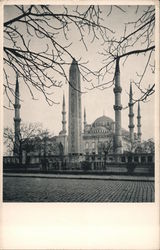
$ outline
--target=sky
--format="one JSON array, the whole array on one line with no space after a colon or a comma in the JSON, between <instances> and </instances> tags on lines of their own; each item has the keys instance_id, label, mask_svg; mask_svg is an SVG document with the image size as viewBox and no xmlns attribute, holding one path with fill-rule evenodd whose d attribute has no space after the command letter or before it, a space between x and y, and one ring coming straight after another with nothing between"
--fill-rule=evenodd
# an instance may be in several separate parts
<instances>
[{"instance_id":1,"label":"sky","mask_svg":"<svg viewBox=\"0 0 160 250\"><path fill-rule=\"evenodd\" d=\"M67 117L68 119L68 85L64 82L61 88L56 88L54 92L54 100L59 103L49 107L41 93L36 93L36 101L32 99L27 88L20 78L19 80L20 86L21 107L20 111L22 122L28 123L39 122L43 124L43 128L46 128L57 136L63 126L61 122L62 118L61 111L62 113L62 104L63 92L65 96ZM114 102L114 98L113 87L103 90L96 89L88 90L89 85L84 84L83 80L81 78L81 84L82 90L86 92L82 96L82 119L83 117L84 106L86 108L87 122L89 124L93 123L95 119L96 119L104 114L114 120L114 112L113 108ZM69 49L76 59L82 57L83 61L89 60L88 66L92 69L96 70L102 65L102 61L104 58L98 53L104 49L107 49L106 44L102 46L102 42L100 39L92 43L90 42L91 38L86 34L85 40L88 46L88 52L79 40L79 35L73 26L68 35L70 40L73 42L71 47ZM122 95L122 106L126 108L129 98L128 94L130 81L136 78L136 72L142 73L146 58L144 58L133 55L134 56L129 57L127 61L124 65L120 64ZM106 11L110 9L106 6L102 7L104 20L104 23L115 31L115 36L118 37L123 34L124 27L124 23L134 21L137 17L135 13L136 6L124 7L128 11L124 13L118 9L114 9L111 15L107 18ZM146 103L141 103L141 112L142 120L141 118L142 130L142 139L154 138L154 117L155 113L154 102L154 95L152 95ZM14 110L4 109L4 127L13 127ZM128 124L129 120L128 115L128 109L122 109L122 127L128 130ZM7 6L4 10L4 19L7 20L16 14L12 6ZM154 82L154 75L148 70L142 84L147 85ZM137 132L136 123L137 125L137 104L134 105L134 114L135 132ZM135 97L139 97L141 95L134 85L133 87L133 92ZM141 6L138 15L142 14L146 6ZM12 82L15 83L15 76L11 76ZM69 76L69 64L66 71ZM62 6L56 6L56 8L60 10ZM40 44L35 44L32 46L43 46ZM7 103L6 97L4 97L4 103ZM64 39L61 35L58 39ZM73 6L68 7L73 9Z\"/></svg>"}]
</instances>

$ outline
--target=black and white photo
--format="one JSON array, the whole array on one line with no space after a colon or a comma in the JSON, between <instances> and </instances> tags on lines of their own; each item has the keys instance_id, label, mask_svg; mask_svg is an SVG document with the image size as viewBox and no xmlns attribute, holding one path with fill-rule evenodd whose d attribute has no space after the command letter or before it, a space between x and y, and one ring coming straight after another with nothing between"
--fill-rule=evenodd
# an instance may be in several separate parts
<instances>
[{"instance_id":1,"label":"black and white photo","mask_svg":"<svg viewBox=\"0 0 160 250\"><path fill-rule=\"evenodd\" d=\"M155 202L154 180L155 172L155 14L155 5L27 5L4 5L4 33L3 83L4 129L3 134L4 140L3 155L3 202L126 202Z\"/></svg>"}]
</instances>

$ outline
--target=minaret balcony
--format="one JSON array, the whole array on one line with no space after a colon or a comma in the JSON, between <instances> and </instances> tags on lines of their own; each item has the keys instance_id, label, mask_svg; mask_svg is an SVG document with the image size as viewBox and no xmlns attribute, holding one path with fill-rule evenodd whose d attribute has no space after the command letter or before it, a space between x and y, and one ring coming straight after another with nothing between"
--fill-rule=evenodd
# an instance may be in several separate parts
<instances>
[{"instance_id":1,"label":"minaret balcony","mask_svg":"<svg viewBox=\"0 0 160 250\"><path fill-rule=\"evenodd\" d=\"M128 102L128 106L131 107L134 105L134 104L130 102L129 104Z\"/></svg>"},{"instance_id":2,"label":"minaret balcony","mask_svg":"<svg viewBox=\"0 0 160 250\"><path fill-rule=\"evenodd\" d=\"M19 108L20 110L21 105L19 104L14 104L14 108L16 109Z\"/></svg>"},{"instance_id":3,"label":"minaret balcony","mask_svg":"<svg viewBox=\"0 0 160 250\"><path fill-rule=\"evenodd\" d=\"M122 88L119 86L115 86L114 90L113 88L114 93L121 93L122 92Z\"/></svg>"},{"instance_id":4,"label":"minaret balcony","mask_svg":"<svg viewBox=\"0 0 160 250\"><path fill-rule=\"evenodd\" d=\"M132 124L131 123L128 127L130 128L128 129L133 129L135 126Z\"/></svg>"},{"instance_id":5,"label":"minaret balcony","mask_svg":"<svg viewBox=\"0 0 160 250\"><path fill-rule=\"evenodd\" d=\"M16 122L20 122L21 120L21 118L16 118L15 116L14 121Z\"/></svg>"},{"instance_id":6,"label":"minaret balcony","mask_svg":"<svg viewBox=\"0 0 160 250\"><path fill-rule=\"evenodd\" d=\"M114 105L113 107L115 111L122 110L122 105Z\"/></svg>"},{"instance_id":7,"label":"minaret balcony","mask_svg":"<svg viewBox=\"0 0 160 250\"><path fill-rule=\"evenodd\" d=\"M134 113L129 113L128 117L129 116L130 117L134 117Z\"/></svg>"}]
</instances>

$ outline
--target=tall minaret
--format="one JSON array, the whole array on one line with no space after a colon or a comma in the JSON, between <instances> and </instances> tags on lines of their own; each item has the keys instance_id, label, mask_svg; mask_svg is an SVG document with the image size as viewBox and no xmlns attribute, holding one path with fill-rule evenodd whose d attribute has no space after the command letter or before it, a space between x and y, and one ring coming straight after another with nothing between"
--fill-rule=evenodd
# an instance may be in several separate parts
<instances>
[{"instance_id":1,"label":"tall minaret","mask_svg":"<svg viewBox=\"0 0 160 250\"><path fill-rule=\"evenodd\" d=\"M115 153L120 154L123 152L122 143L121 125L121 111L122 107L121 102L121 93L122 89L120 85L120 75L119 62L119 58L117 57L116 61L115 78L115 85L114 89L115 99L115 103L114 107L115 113L115 146Z\"/></svg>"},{"instance_id":2,"label":"tall minaret","mask_svg":"<svg viewBox=\"0 0 160 250\"><path fill-rule=\"evenodd\" d=\"M129 118L129 124L128 128L129 126L130 140L131 144L131 148L133 147L134 139L134 120L133 105L134 105L133 102L133 96L132 89L132 85L130 82L130 86L129 101L128 105L129 107L129 116L128 114Z\"/></svg>"},{"instance_id":3,"label":"tall minaret","mask_svg":"<svg viewBox=\"0 0 160 250\"><path fill-rule=\"evenodd\" d=\"M66 115L65 102L65 97L63 93L63 98L62 111L62 133L65 134L66 134Z\"/></svg>"},{"instance_id":4,"label":"tall minaret","mask_svg":"<svg viewBox=\"0 0 160 250\"><path fill-rule=\"evenodd\" d=\"M86 123L87 125L86 116L86 108L84 108L84 130L85 132Z\"/></svg>"},{"instance_id":5,"label":"tall minaret","mask_svg":"<svg viewBox=\"0 0 160 250\"><path fill-rule=\"evenodd\" d=\"M137 119L137 131L138 141L141 142L141 134L142 136L141 129L141 121L140 108L140 104L138 100L138 106Z\"/></svg>"},{"instance_id":6,"label":"tall minaret","mask_svg":"<svg viewBox=\"0 0 160 250\"><path fill-rule=\"evenodd\" d=\"M70 69L69 74L69 83L70 81L69 90L69 118L68 137L68 153L71 154L78 154L82 152L82 139L81 141L82 135L82 130L81 107L81 95L80 76L80 72L78 66L78 65L75 59L73 59Z\"/></svg>"},{"instance_id":7,"label":"tall minaret","mask_svg":"<svg viewBox=\"0 0 160 250\"><path fill-rule=\"evenodd\" d=\"M20 144L20 121L21 123L20 114L20 108L21 106L19 102L20 102L19 97L19 89L18 74L16 74L16 80L15 97L15 102L14 107L15 111L14 124L14 132L15 136L14 143L14 155L18 155L19 154Z\"/></svg>"}]
</instances>

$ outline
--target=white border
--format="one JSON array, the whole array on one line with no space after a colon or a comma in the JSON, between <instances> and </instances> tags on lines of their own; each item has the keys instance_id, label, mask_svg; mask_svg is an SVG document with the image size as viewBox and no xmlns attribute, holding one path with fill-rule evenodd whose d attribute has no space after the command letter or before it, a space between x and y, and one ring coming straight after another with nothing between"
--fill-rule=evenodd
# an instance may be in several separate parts
<instances>
[{"instance_id":1,"label":"white border","mask_svg":"<svg viewBox=\"0 0 160 250\"><path fill-rule=\"evenodd\" d=\"M114 1L89 1L85 0L61 1L51 1L45 1L45 4L94 4L144 4L156 4L156 13L157 15L156 24L156 91L155 111L156 137L156 202L154 203L104 203L30 203L17 203L9 204L1 202L0 209L0 249L119 249L147 249L151 250L156 249L160 249L159 240L159 163L159 110L159 34L159 5L158 0L152 1L130 1L126 0ZM1 14L0 19L2 28L3 16L2 8L4 4L17 4L44 3L44 1L8 1L1 2ZM1 109L0 118L0 135L2 139L3 119L3 111L2 107L3 99L0 98ZM2 162L2 142L0 148L1 164ZM3 77L2 70L0 76L1 84L3 81ZM0 46L2 56L2 48L2 37ZM2 98L2 83L0 87ZM1 71L3 65L1 59ZM2 36L2 30L1 28L1 38ZM2 167L1 174L2 176ZM2 191L2 182L1 189Z\"/></svg>"}]
</instances>

